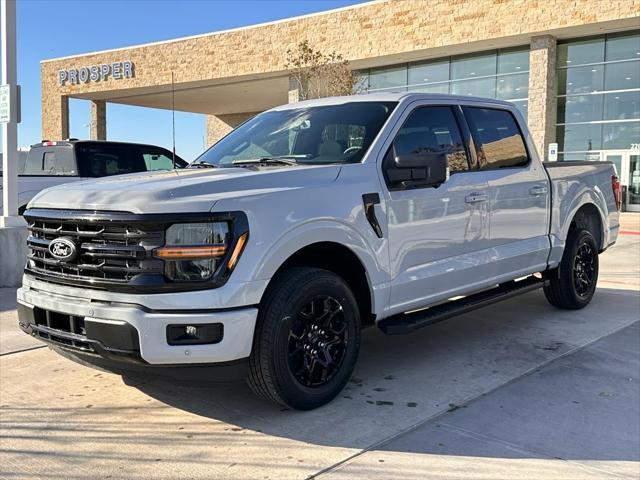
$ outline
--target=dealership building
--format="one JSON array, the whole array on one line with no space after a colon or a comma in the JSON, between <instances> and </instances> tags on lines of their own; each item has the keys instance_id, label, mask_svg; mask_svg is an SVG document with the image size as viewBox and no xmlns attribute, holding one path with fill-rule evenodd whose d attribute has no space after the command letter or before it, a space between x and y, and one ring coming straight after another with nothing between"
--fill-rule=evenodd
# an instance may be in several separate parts
<instances>
[{"instance_id":1,"label":"dealership building","mask_svg":"<svg viewBox=\"0 0 640 480\"><path fill-rule=\"evenodd\" d=\"M43 61L41 65L42 97L42 136L50 140L69 137L69 98L77 98L91 101L91 136L96 139L106 139L108 127L107 102L123 104L199 113L207 115L207 141L212 143L248 117L277 105L297 100L297 92L285 66L287 51L303 40L324 53L338 51L363 78L365 92L411 91L498 97L513 102L527 119L539 152L546 157L550 144L558 143L558 160L610 160L616 163L623 184L637 191L640 203L640 0L384 0L253 26L166 41Z\"/></svg>"}]
</instances>

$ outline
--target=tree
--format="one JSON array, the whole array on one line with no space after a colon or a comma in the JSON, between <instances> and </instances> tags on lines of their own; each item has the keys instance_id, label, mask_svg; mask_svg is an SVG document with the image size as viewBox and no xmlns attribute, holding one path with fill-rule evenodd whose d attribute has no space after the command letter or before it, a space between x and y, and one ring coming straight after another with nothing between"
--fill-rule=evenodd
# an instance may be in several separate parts
<instances>
[{"instance_id":1,"label":"tree","mask_svg":"<svg viewBox=\"0 0 640 480\"><path fill-rule=\"evenodd\" d=\"M286 66L291 71L290 76L293 89L297 90L297 100L304 100L323 97L359 93L362 89L361 80L351 69L348 61L340 54L334 51L328 54L313 49L307 40L299 43L296 48L287 50Z\"/></svg>"}]
</instances>

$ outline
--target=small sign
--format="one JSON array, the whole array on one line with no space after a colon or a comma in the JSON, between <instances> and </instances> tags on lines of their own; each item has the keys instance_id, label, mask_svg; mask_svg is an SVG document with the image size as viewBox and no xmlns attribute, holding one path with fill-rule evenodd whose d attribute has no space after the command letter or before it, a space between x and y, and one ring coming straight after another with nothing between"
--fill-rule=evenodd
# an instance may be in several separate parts
<instances>
[{"instance_id":1,"label":"small sign","mask_svg":"<svg viewBox=\"0 0 640 480\"><path fill-rule=\"evenodd\" d=\"M10 85L0 85L0 123L9 123L11 119L11 90Z\"/></svg>"},{"instance_id":2,"label":"small sign","mask_svg":"<svg viewBox=\"0 0 640 480\"><path fill-rule=\"evenodd\" d=\"M558 155L558 143L550 143L548 147L548 161L557 161Z\"/></svg>"}]
</instances>

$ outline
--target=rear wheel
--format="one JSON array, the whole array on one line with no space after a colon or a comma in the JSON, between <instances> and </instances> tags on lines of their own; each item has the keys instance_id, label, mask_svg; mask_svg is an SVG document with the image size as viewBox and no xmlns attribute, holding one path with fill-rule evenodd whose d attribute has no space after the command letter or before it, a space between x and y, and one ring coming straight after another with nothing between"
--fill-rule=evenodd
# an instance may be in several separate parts
<instances>
[{"instance_id":1,"label":"rear wheel","mask_svg":"<svg viewBox=\"0 0 640 480\"><path fill-rule=\"evenodd\" d=\"M249 367L248 383L252 390L259 396L295 409L306 410L318 407L332 400L346 384L354 368L360 346L360 319L356 301L348 286L340 277L329 271L313 268L292 268L279 276L267 293L261 305Z\"/></svg>"},{"instance_id":2,"label":"rear wheel","mask_svg":"<svg viewBox=\"0 0 640 480\"><path fill-rule=\"evenodd\" d=\"M597 246L594 238L589 231L581 229L573 229L569 231L564 253L556 277L551 279L548 285L544 287L544 292L547 299L554 306L564 309L580 309L586 306L591 300L595 292L598 276L599 263Z\"/></svg>"}]
</instances>

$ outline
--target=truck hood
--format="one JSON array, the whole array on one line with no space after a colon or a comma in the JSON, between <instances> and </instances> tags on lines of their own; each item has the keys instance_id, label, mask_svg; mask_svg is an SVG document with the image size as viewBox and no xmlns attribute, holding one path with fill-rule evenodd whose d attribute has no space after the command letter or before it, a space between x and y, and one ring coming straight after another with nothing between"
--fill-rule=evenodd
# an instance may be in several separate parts
<instances>
[{"instance_id":1,"label":"truck hood","mask_svg":"<svg viewBox=\"0 0 640 480\"><path fill-rule=\"evenodd\" d=\"M29 208L98 210L121 211L135 213L198 212L209 211L217 200L264 195L277 192L317 186L333 182L340 172L340 166L336 165L267 168L258 170L243 168L189 169L181 170L137 173L69 183L44 190L34 197L29 204Z\"/></svg>"}]
</instances>

